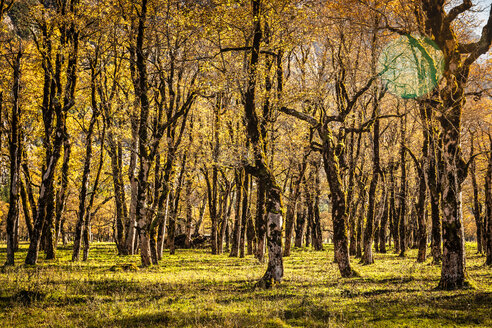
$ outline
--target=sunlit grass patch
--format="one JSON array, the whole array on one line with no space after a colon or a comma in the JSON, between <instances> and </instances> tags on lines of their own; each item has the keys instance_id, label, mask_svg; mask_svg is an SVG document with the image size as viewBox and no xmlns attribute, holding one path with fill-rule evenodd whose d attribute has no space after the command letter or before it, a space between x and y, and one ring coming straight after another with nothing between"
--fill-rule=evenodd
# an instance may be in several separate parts
<instances>
[{"instance_id":1,"label":"sunlit grass patch","mask_svg":"<svg viewBox=\"0 0 492 328\"><path fill-rule=\"evenodd\" d=\"M17 266L3 268L0 274L0 322L7 327L190 327L388 327L393 326L424 327L459 326L482 327L492 325L492 269L483 266L484 258L475 254L476 250L471 244L468 248L467 271L475 289L460 291L435 291L440 275L440 267L424 263L416 263L416 250L409 250L406 258L400 258L391 252L387 254L375 254L375 264L362 265L352 257L352 264L361 276L349 279L341 277L333 260L333 247L325 244L325 251L317 252L307 249L295 249L290 257L284 259L285 275L284 282L270 290L254 289L255 282L263 275L266 265L249 256L243 259L231 258L226 255L212 256L205 250L178 250L176 255L165 254L159 265L146 268L131 269L140 265L139 255L118 257L114 245L106 243L97 243L91 247L89 262L71 262L71 247L63 247L58 250L56 260L44 261L41 253L39 266L26 267L22 264L28 247L24 243L16 256ZM0 250L0 261L5 261L5 252Z\"/></svg>"}]
</instances>

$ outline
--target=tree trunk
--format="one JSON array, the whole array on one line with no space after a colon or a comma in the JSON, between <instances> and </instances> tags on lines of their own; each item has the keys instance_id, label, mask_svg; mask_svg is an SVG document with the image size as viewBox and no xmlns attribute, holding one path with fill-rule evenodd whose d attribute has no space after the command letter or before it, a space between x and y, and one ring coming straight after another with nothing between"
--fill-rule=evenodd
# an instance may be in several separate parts
<instances>
[{"instance_id":1,"label":"tree trunk","mask_svg":"<svg viewBox=\"0 0 492 328\"><path fill-rule=\"evenodd\" d=\"M92 157L92 138L94 131L94 127L97 121L99 114L97 107L93 107L93 111L86 137L86 147L83 171L81 188L79 196L79 206L77 224L76 222L72 257L72 261L78 261L79 259L80 250L83 233L83 229L87 226L83 225L86 220L87 203L86 202L88 191L88 186L90 178L90 174ZM95 89L94 91L93 97L95 97Z\"/></svg>"},{"instance_id":2,"label":"tree trunk","mask_svg":"<svg viewBox=\"0 0 492 328\"><path fill-rule=\"evenodd\" d=\"M379 252L382 253L386 253L386 247L387 231L389 212L389 201L390 187L386 185L385 188L384 199L381 203L381 204L384 208L383 209L380 226L379 233ZM385 181L387 181L386 178Z\"/></svg>"},{"instance_id":3,"label":"tree trunk","mask_svg":"<svg viewBox=\"0 0 492 328\"><path fill-rule=\"evenodd\" d=\"M356 237L356 253L355 257L362 259L362 247L363 241L362 237L363 235L364 219L366 215L366 205L367 192L365 188L365 182L367 181L367 177L363 177L363 183L361 184L359 189L361 194L362 199L361 206L359 211L359 215L357 216Z\"/></svg>"},{"instance_id":4,"label":"tree trunk","mask_svg":"<svg viewBox=\"0 0 492 328\"><path fill-rule=\"evenodd\" d=\"M265 239L267 231L267 227L265 217L265 197L266 187L264 182L257 178L257 192L256 213L255 218L256 244L256 251L255 256L261 264L263 263L266 249L265 246Z\"/></svg>"},{"instance_id":5,"label":"tree trunk","mask_svg":"<svg viewBox=\"0 0 492 328\"><path fill-rule=\"evenodd\" d=\"M429 2L420 8L426 34L432 38L442 51L444 60L443 81L439 90L438 99L432 99L432 104L435 108L435 112L440 114L439 120L442 139L442 167L440 176L440 182L443 219L442 218L443 251L441 277L438 288L445 289L453 289L465 287L465 264L463 219L461 213L461 185L467 174L467 166L464 162L461 152L461 116L464 103L464 92L468 78L471 65L482 55L488 51L492 42L492 6L490 10L488 21L482 30L482 34L478 42L471 44L461 44L454 30L452 22L460 14L470 9L473 4L469 1L463 1L463 3L452 8L446 13L442 4L438 2Z\"/></svg>"},{"instance_id":6,"label":"tree trunk","mask_svg":"<svg viewBox=\"0 0 492 328\"><path fill-rule=\"evenodd\" d=\"M218 240L217 232L218 228L217 219L217 182L218 174L216 164L213 165L212 172L212 181L210 181L208 173L206 169L203 170L205 178L207 185L207 195L209 211L209 215L211 220L211 251L213 255L218 254L217 244Z\"/></svg>"},{"instance_id":7,"label":"tree trunk","mask_svg":"<svg viewBox=\"0 0 492 328\"><path fill-rule=\"evenodd\" d=\"M48 35L46 25L42 25L43 41L43 47L46 51L43 61L44 79L42 108L45 133L44 139L46 151L45 163L42 172L42 177L36 214L33 226L33 232L25 262L28 265L35 265L37 262L41 236L46 220L53 221L52 212L49 208L53 198L53 183L63 141L67 138L66 133L66 114L75 102L75 86L77 79L78 43L78 33L73 21L62 27L65 36L60 45L60 49L68 50L68 62L66 68L65 90L62 90L61 74L64 58L60 52L56 53L54 66L52 62L52 40ZM70 7L70 14L74 14L75 7ZM52 121L56 115L56 124ZM51 68L54 67L54 75ZM51 138L54 133L53 141Z\"/></svg>"},{"instance_id":8,"label":"tree trunk","mask_svg":"<svg viewBox=\"0 0 492 328\"><path fill-rule=\"evenodd\" d=\"M367 213L366 225L364 233L364 251L361 263L368 265L374 263L372 252L372 245L374 241L374 234L375 208L375 202L376 192L379 176L381 173L379 158L379 136L380 132L379 130L378 107L378 102L375 100L373 117L375 117L375 120L373 134L373 172L369 190L368 215Z\"/></svg>"},{"instance_id":9,"label":"tree trunk","mask_svg":"<svg viewBox=\"0 0 492 328\"><path fill-rule=\"evenodd\" d=\"M242 171L236 170L235 173L235 182L236 188L235 193L236 193L235 216L233 231L231 243L231 251L229 255L231 257L239 257L239 248L241 236L241 217L242 219L241 213L242 191L243 181L244 177L243 176Z\"/></svg>"},{"instance_id":10,"label":"tree trunk","mask_svg":"<svg viewBox=\"0 0 492 328\"><path fill-rule=\"evenodd\" d=\"M179 205L179 199L177 203L175 198L178 198L178 194L174 194L174 192L171 192L170 195L171 201L171 205L169 213L169 217L168 222L169 220L167 231L167 244L169 248L170 255L174 255L175 253L175 239L177 211L176 205Z\"/></svg>"},{"instance_id":11,"label":"tree trunk","mask_svg":"<svg viewBox=\"0 0 492 328\"><path fill-rule=\"evenodd\" d=\"M181 169L178 178L176 188L174 191L174 198L172 204L169 220L168 235L169 245L170 251L170 255L175 255L175 240L176 224L179 208L179 204L183 180L184 173L186 169L187 157L186 151L182 158Z\"/></svg>"},{"instance_id":12,"label":"tree trunk","mask_svg":"<svg viewBox=\"0 0 492 328\"><path fill-rule=\"evenodd\" d=\"M457 155L458 143L460 139L459 132L455 130L459 122L450 123L441 121L443 132L443 149L444 169L441 182L442 188L442 207L444 215L442 224L443 232L443 253L441 277L439 284L439 288L444 289L452 289L464 287L465 282L463 224L463 219L460 213L460 207L461 179L465 179L461 175L457 166L460 158Z\"/></svg>"},{"instance_id":13,"label":"tree trunk","mask_svg":"<svg viewBox=\"0 0 492 328\"><path fill-rule=\"evenodd\" d=\"M401 139L400 158L400 171L401 175L400 180L401 185L400 190L399 221L399 245L400 257L405 257L406 247L407 249L406 234L406 225L405 221L406 215L406 193L407 183L405 155L406 153L406 138L405 134L406 130L406 120L403 116L401 119L401 124L400 135Z\"/></svg>"},{"instance_id":14,"label":"tree trunk","mask_svg":"<svg viewBox=\"0 0 492 328\"><path fill-rule=\"evenodd\" d=\"M42 237L43 249L45 253L45 259L54 259L56 254L54 240L54 230L55 232L54 221L55 202L54 193L54 189L52 188L48 197L47 205L46 210L46 220L44 228Z\"/></svg>"},{"instance_id":15,"label":"tree trunk","mask_svg":"<svg viewBox=\"0 0 492 328\"><path fill-rule=\"evenodd\" d=\"M247 169L256 176L259 182L258 187L258 195L266 195L265 207L266 217L266 222L260 222L262 226L257 228L259 241L263 238L262 234L268 225L267 237L268 251L269 258L267 270L264 275L256 285L264 288L270 288L273 283L280 283L283 277L282 241L281 234L282 229L281 190L277 185L273 173L270 171L265 153L263 136L260 130L259 118L256 113L255 106L255 92L258 73L258 66L260 50L260 42L262 37L260 7L260 0L252 0L252 9L254 30L251 55L248 67L248 76L245 94L244 95L244 105L247 136L253 150L255 165L254 167L248 166ZM256 254L262 254L263 250L260 249ZM264 118L268 118L268 115L264 114Z\"/></svg>"},{"instance_id":16,"label":"tree trunk","mask_svg":"<svg viewBox=\"0 0 492 328\"><path fill-rule=\"evenodd\" d=\"M56 194L55 213L55 241L54 239L55 247L58 242L61 228L61 223L63 219L64 210L67 197L67 192L69 169L69 164L71 152L71 144L68 136L64 141L63 146L64 150L63 161L61 171L61 179L60 188Z\"/></svg>"},{"instance_id":17,"label":"tree trunk","mask_svg":"<svg viewBox=\"0 0 492 328\"><path fill-rule=\"evenodd\" d=\"M417 220L418 226L418 249L417 262L422 263L426 261L427 247L427 213L425 208L426 202L426 184L424 171L423 166L423 160L419 169L418 170L419 184L418 199L416 207Z\"/></svg>"},{"instance_id":18,"label":"tree trunk","mask_svg":"<svg viewBox=\"0 0 492 328\"><path fill-rule=\"evenodd\" d=\"M306 222L305 243L305 247L308 248L311 244L313 232L312 231L314 218L313 207L313 202L309 184L312 183L312 173L311 171L304 186L304 193L305 197L304 199L305 203L306 215Z\"/></svg>"},{"instance_id":19,"label":"tree trunk","mask_svg":"<svg viewBox=\"0 0 492 328\"><path fill-rule=\"evenodd\" d=\"M171 193L168 191L165 203L165 208L164 206L164 202L160 202L157 215L162 217L159 224L158 228L157 247L157 259L161 261L163 255L164 245L166 238L166 228L168 223L168 219L170 208L170 201ZM205 206L205 201L204 201L202 206L203 210Z\"/></svg>"},{"instance_id":20,"label":"tree trunk","mask_svg":"<svg viewBox=\"0 0 492 328\"><path fill-rule=\"evenodd\" d=\"M395 248L394 252L397 253L399 252L399 238L398 219L399 215L396 206L396 185L394 177L394 172L396 168L396 164L391 164L390 173L390 199L389 203L390 227L391 236L389 237L393 239L394 248Z\"/></svg>"},{"instance_id":21,"label":"tree trunk","mask_svg":"<svg viewBox=\"0 0 492 328\"><path fill-rule=\"evenodd\" d=\"M485 264L491 266L492 264L492 153L488 155L488 164L487 171L485 179L485 220L485 242L486 260ZM489 136L490 142L490 147L492 151L492 140Z\"/></svg>"},{"instance_id":22,"label":"tree trunk","mask_svg":"<svg viewBox=\"0 0 492 328\"><path fill-rule=\"evenodd\" d=\"M313 208L314 210L313 241L313 246L316 251L323 251L323 240L321 222L320 211L319 206L320 208L320 185L319 168L316 162L315 169L315 191Z\"/></svg>"},{"instance_id":23,"label":"tree trunk","mask_svg":"<svg viewBox=\"0 0 492 328\"><path fill-rule=\"evenodd\" d=\"M193 209L191 200L192 190L192 179L188 175L186 183L185 191L186 201L185 199L186 214L185 241L184 243L186 248L190 248L192 247L191 242L192 224L193 216Z\"/></svg>"},{"instance_id":24,"label":"tree trunk","mask_svg":"<svg viewBox=\"0 0 492 328\"><path fill-rule=\"evenodd\" d=\"M343 190L342 184L339 173L338 159L332 145L332 133L329 129L324 129L318 133L323 137L322 151L324 166L331 194L332 209L334 246L335 260L337 263L342 277L352 277L356 275L355 271L351 268L348 250L348 239L346 229L347 220L346 199L346 195Z\"/></svg>"},{"instance_id":25,"label":"tree trunk","mask_svg":"<svg viewBox=\"0 0 492 328\"><path fill-rule=\"evenodd\" d=\"M224 178L226 187L223 193L222 202L219 203L220 210L219 213L219 217L221 218L220 231L219 229L217 248L218 254L222 254L224 251L224 239L225 239L228 227L228 224L230 204L232 205L232 199L230 199L231 188L231 184L227 181L225 175Z\"/></svg>"},{"instance_id":26,"label":"tree trunk","mask_svg":"<svg viewBox=\"0 0 492 328\"><path fill-rule=\"evenodd\" d=\"M302 179L304 172L305 164L306 160L304 159L302 164L299 167L299 172L292 176L290 188L289 193L289 198L287 206L286 216L285 231L285 236L284 257L290 256L290 253L292 241L294 226L294 221L296 210L296 206L300 193L300 187Z\"/></svg>"},{"instance_id":27,"label":"tree trunk","mask_svg":"<svg viewBox=\"0 0 492 328\"><path fill-rule=\"evenodd\" d=\"M200 232L201 225L203 221L204 213L205 215L206 200L204 199L199 209L199 217L197 222L195 225L194 229L193 236L199 236Z\"/></svg>"},{"instance_id":28,"label":"tree trunk","mask_svg":"<svg viewBox=\"0 0 492 328\"><path fill-rule=\"evenodd\" d=\"M362 134L358 134L357 143L357 148L354 147L355 141L355 134L351 132L351 136L349 144L349 152L350 157L349 162L349 174L348 183L347 198L350 202L349 209L349 219L348 223L349 233L349 254L355 257L356 253L356 216L357 210L360 204L361 198L361 194L360 192L355 202L354 200L355 196L356 174L356 163L358 158L359 158L361 147ZM352 127L355 128L355 119Z\"/></svg>"},{"instance_id":29,"label":"tree trunk","mask_svg":"<svg viewBox=\"0 0 492 328\"><path fill-rule=\"evenodd\" d=\"M250 216L249 209L249 182L251 178L250 175L248 175L243 171L244 176L242 180L242 185L241 189L242 193L241 224L240 240L239 245L239 254L240 258L245 258L245 243L247 236L246 237L248 218Z\"/></svg>"},{"instance_id":30,"label":"tree trunk","mask_svg":"<svg viewBox=\"0 0 492 328\"><path fill-rule=\"evenodd\" d=\"M482 243L483 237L482 238L483 226L483 222L480 207L478 186L476 174L476 165L475 160L471 157L470 171L472 183L473 191L473 209L472 211L475 218L476 227L477 233L476 232L477 242L477 253L482 254L484 248ZM472 133L471 138L471 146L470 153L472 157L474 154L474 136Z\"/></svg>"},{"instance_id":31,"label":"tree trunk","mask_svg":"<svg viewBox=\"0 0 492 328\"><path fill-rule=\"evenodd\" d=\"M299 199L299 203L297 204L296 217L295 238L295 244L294 244L296 248L301 248L303 239L306 222L306 211L304 206L302 202L302 198L300 194Z\"/></svg>"},{"instance_id":32,"label":"tree trunk","mask_svg":"<svg viewBox=\"0 0 492 328\"><path fill-rule=\"evenodd\" d=\"M248 203L247 220L247 232L246 230L247 238L247 253L248 255L252 255L256 254L256 236L254 223L250 208L248 207L250 206ZM252 179L253 179L250 174L249 187L249 193L250 197L249 197L251 200L252 188Z\"/></svg>"},{"instance_id":33,"label":"tree trunk","mask_svg":"<svg viewBox=\"0 0 492 328\"><path fill-rule=\"evenodd\" d=\"M132 139L130 147L131 151L130 157L130 161L128 173L130 185L131 194L130 195L130 199L129 216L126 227L126 237L125 239L126 251L130 256L136 253L135 245L137 237L136 226L136 208L137 204L138 182L135 173L137 161L137 155L138 151L137 147L138 139L138 129L137 118L132 115L130 119L132 134Z\"/></svg>"},{"instance_id":34,"label":"tree trunk","mask_svg":"<svg viewBox=\"0 0 492 328\"><path fill-rule=\"evenodd\" d=\"M89 252L91 237L91 220L93 215L91 211L93 206L96 193L98 188L100 176L102 168L104 161L104 151L105 129L105 124L103 127L100 138L100 153L99 162L96 174L91 192L87 206L86 206L84 222L83 237L84 246L83 251L83 261L87 261Z\"/></svg>"},{"instance_id":35,"label":"tree trunk","mask_svg":"<svg viewBox=\"0 0 492 328\"><path fill-rule=\"evenodd\" d=\"M27 195L25 186L22 180L23 179L19 179L20 183L19 188L20 186L20 193L23 210L25 221L26 226L28 231L28 234L29 240L32 233L32 222L31 215L28 203Z\"/></svg>"},{"instance_id":36,"label":"tree trunk","mask_svg":"<svg viewBox=\"0 0 492 328\"><path fill-rule=\"evenodd\" d=\"M14 60L13 84L12 88L13 102L10 129L9 147L10 163L9 209L8 211L6 228L7 236L7 257L5 265L14 265L15 263L14 256L16 240L15 231L15 225L19 218L19 194L21 153L20 124L21 115L19 103L21 64L22 51L20 48Z\"/></svg>"},{"instance_id":37,"label":"tree trunk","mask_svg":"<svg viewBox=\"0 0 492 328\"><path fill-rule=\"evenodd\" d=\"M128 232L130 222L128 216L125 197L124 188L121 165L121 143L116 141L109 121L108 114L104 117L106 120L106 124L109 128L107 140L108 144L108 151L111 162L111 168L114 192L115 211L116 221L116 227L117 231L116 236L116 243L118 251L118 255L130 255L131 251L127 246L125 237L127 230Z\"/></svg>"}]
</instances>

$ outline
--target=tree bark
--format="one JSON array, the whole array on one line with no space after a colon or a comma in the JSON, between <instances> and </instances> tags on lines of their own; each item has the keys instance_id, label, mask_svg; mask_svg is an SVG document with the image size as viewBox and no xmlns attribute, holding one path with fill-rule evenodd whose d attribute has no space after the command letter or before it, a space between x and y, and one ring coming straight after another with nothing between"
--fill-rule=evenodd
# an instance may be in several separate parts
<instances>
[{"instance_id":1,"label":"tree bark","mask_svg":"<svg viewBox=\"0 0 492 328\"><path fill-rule=\"evenodd\" d=\"M240 258L245 258L245 243L247 236L246 234L247 232L248 217L250 216L249 211L249 182L251 178L250 176L246 174L243 169L243 174L244 176L242 180L241 190L242 194L241 215L241 227L239 247L239 254Z\"/></svg>"},{"instance_id":2,"label":"tree bark","mask_svg":"<svg viewBox=\"0 0 492 328\"><path fill-rule=\"evenodd\" d=\"M485 214L485 237L486 265L492 265L492 153L488 155L488 162L487 171L485 179ZM492 152L492 138L489 137L490 143L490 148Z\"/></svg>"},{"instance_id":3,"label":"tree bark","mask_svg":"<svg viewBox=\"0 0 492 328\"><path fill-rule=\"evenodd\" d=\"M264 182L257 178L257 197L255 219L256 245L256 251L255 256L261 264L263 263L266 249L265 246L265 239L267 231L267 227L265 217L265 209L266 187Z\"/></svg>"},{"instance_id":4,"label":"tree bark","mask_svg":"<svg viewBox=\"0 0 492 328\"><path fill-rule=\"evenodd\" d=\"M185 244L184 242L186 248L190 248L192 247L191 240L192 228L193 212L193 208L191 200L192 200L192 178L188 176L187 177L185 189L185 193L186 201L185 199L186 214L185 240Z\"/></svg>"},{"instance_id":5,"label":"tree bark","mask_svg":"<svg viewBox=\"0 0 492 328\"><path fill-rule=\"evenodd\" d=\"M379 157L379 136L380 132L379 130L378 105L377 100L374 105L374 111L373 116L375 120L373 131L373 172L369 190L368 212L366 220L366 225L364 233L364 251L361 263L366 265L374 263L372 252L372 245L374 241L374 234L375 208L375 202L376 192L379 176L381 172Z\"/></svg>"},{"instance_id":6,"label":"tree bark","mask_svg":"<svg viewBox=\"0 0 492 328\"><path fill-rule=\"evenodd\" d=\"M125 239L126 251L130 256L136 253L135 245L136 243L136 239L138 238L136 230L136 208L137 202L138 182L135 173L137 162L137 155L138 151L137 147L138 141L138 128L137 119L135 115L131 115L130 120L132 135L132 140L130 146L131 151L130 156L130 161L128 173L131 191L130 198L129 216L126 227L126 237Z\"/></svg>"},{"instance_id":7,"label":"tree bark","mask_svg":"<svg viewBox=\"0 0 492 328\"><path fill-rule=\"evenodd\" d=\"M20 47L14 60L13 69L14 69L13 76L12 94L13 102L10 128L9 143L10 167L9 206L6 225L7 241L7 256L5 265L15 265L14 253L16 247L15 225L19 218L19 195L21 151L20 126L21 113L19 101L21 66L22 50Z\"/></svg>"},{"instance_id":8,"label":"tree bark","mask_svg":"<svg viewBox=\"0 0 492 328\"><path fill-rule=\"evenodd\" d=\"M56 194L55 211L56 218L55 219L55 237L54 243L56 247L59 239L61 227L61 223L64 219L63 217L65 206L66 201L68 196L67 193L68 182L69 168L69 164L71 152L71 143L68 137L64 140L63 147L64 151L63 160L61 171L61 175L60 180L61 180L60 187Z\"/></svg>"},{"instance_id":9,"label":"tree bark","mask_svg":"<svg viewBox=\"0 0 492 328\"><path fill-rule=\"evenodd\" d=\"M236 194L235 213L235 217L232 237L231 246L231 251L229 255L231 257L239 257L239 249L241 236L242 224L241 226L242 221L241 210L243 181L244 177L241 170L235 170L235 182L236 188L235 192Z\"/></svg>"},{"instance_id":10,"label":"tree bark","mask_svg":"<svg viewBox=\"0 0 492 328\"><path fill-rule=\"evenodd\" d=\"M28 203L27 195L25 186L22 180L21 178L19 187L20 189L20 193L23 210L25 221L26 226L28 231L28 234L29 240L32 233L32 222L31 215Z\"/></svg>"},{"instance_id":11,"label":"tree bark","mask_svg":"<svg viewBox=\"0 0 492 328\"><path fill-rule=\"evenodd\" d=\"M72 261L78 261L80 256L80 249L82 240L83 230L85 227L84 222L86 218L87 205L86 201L88 193L88 186L90 178L90 174L92 157L92 138L99 113L97 105L92 107L92 114L85 140L86 147L82 179L81 188L79 196L79 204L78 217L75 229L74 241L72 255ZM93 90L93 97L95 97L95 89ZM93 80L94 89L95 86Z\"/></svg>"},{"instance_id":12,"label":"tree bark","mask_svg":"<svg viewBox=\"0 0 492 328\"><path fill-rule=\"evenodd\" d=\"M320 208L320 184L319 169L319 165L316 161L313 166L314 171L314 192L313 217L314 221L313 228L313 246L316 251L323 251L323 240L321 222L320 211L319 206Z\"/></svg>"},{"instance_id":13,"label":"tree bark","mask_svg":"<svg viewBox=\"0 0 492 328\"><path fill-rule=\"evenodd\" d=\"M286 257L290 256L291 247L294 228L294 222L296 211L296 205L298 204L298 200L300 196L301 188L301 182L302 182L307 161L307 156L304 156L302 163L299 165L298 170L291 178L291 184L289 194L289 199L287 207L286 215L285 234L285 245L284 252L283 256Z\"/></svg>"},{"instance_id":14,"label":"tree bark","mask_svg":"<svg viewBox=\"0 0 492 328\"><path fill-rule=\"evenodd\" d=\"M114 194L116 225L117 232L116 235L116 243L118 251L118 255L131 255L131 250L126 243L126 233L129 229L130 221L128 217L124 188L121 165L122 160L121 143L120 141L116 141L113 133L112 126L109 118L110 114L108 109L104 118L109 130L107 135L108 151L110 157Z\"/></svg>"},{"instance_id":15,"label":"tree bark","mask_svg":"<svg viewBox=\"0 0 492 328\"><path fill-rule=\"evenodd\" d=\"M342 183L339 174L338 168L339 162L332 145L332 134L330 130L325 129L319 133L323 138L322 152L325 170L331 194L332 208L334 249L335 255L335 260L337 263L342 277L352 277L356 275L355 271L351 268L348 250L348 240L346 228L347 221L346 196L343 190Z\"/></svg>"},{"instance_id":16,"label":"tree bark","mask_svg":"<svg viewBox=\"0 0 492 328\"><path fill-rule=\"evenodd\" d=\"M385 186L384 198L381 203L381 205L385 208L383 208L380 226L379 233L379 252L383 254L387 252L386 249L387 230L389 213L389 200L390 188L389 186Z\"/></svg>"},{"instance_id":17,"label":"tree bark","mask_svg":"<svg viewBox=\"0 0 492 328\"><path fill-rule=\"evenodd\" d=\"M91 228L92 210L96 193L98 188L100 176L102 168L104 161L104 151L105 129L105 125L103 125L100 138L100 153L99 162L94 181L93 185L87 205L85 212L83 235L84 248L83 246L83 261L87 261L89 252L91 237Z\"/></svg>"},{"instance_id":18,"label":"tree bark","mask_svg":"<svg viewBox=\"0 0 492 328\"><path fill-rule=\"evenodd\" d=\"M470 171L472 183L473 191L473 207L472 211L475 218L476 227L477 233L476 232L477 242L477 253L482 254L484 248L482 243L483 239L482 235L483 229L483 221L480 208L479 195L478 185L477 181L476 172L476 164L474 159L470 158L471 163L470 166ZM474 154L474 136L472 133L471 138L471 146L470 153L472 157Z\"/></svg>"},{"instance_id":19,"label":"tree bark","mask_svg":"<svg viewBox=\"0 0 492 328\"><path fill-rule=\"evenodd\" d=\"M170 251L170 255L175 255L175 241L176 223L179 209L179 205L180 197L183 181L184 173L186 169L186 165L187 161L186 160L187 156L186 151L182 158L181 169L178 178L177 184L174 192L174 196L171 209L169 218L168 235L169 245Z\"/></svg>"},{"instance_id":20,"label":"tree bark","mask_svg":"<svg viewBox=\"0 0 492 328\"><path fill-rule=\"evenodd\" d=\"M422 167L418 170L419 184L418 199L416 207L417 214L418 232L418 249L417 262L425 262L427 253L427 212L425 208L426 200L426 184L424 171ZM421 161L421 167L423 164Z\"/></svg>"},{"instance_id":21,"label":"tree bark","mask_svg":"<svg viewBox=\"0 0 492 328\"><path fill-rule=\"evenodd\" d=\"M400 185L401 183L400 190L399 221L399 245L400 257L405 257L406 247L407 249L406 234L406 190L407 186L406 163L405 159L406 149L406 119L402 116L401 120L400 139L401 137L400 154Z\"/></svg>"},{"instance_id":22,"label":"tree bark","mask_svg":"<svg viewBox=\"0 0 492 328\"><path fill-rule=\"evenodd\" d=\"M300 193L299 200L299 201L297 205L296 214L295 240L295 244L294 244L296 248L301 248L303 239L306 222L306 211L302 201L302 196Z\"/></svg>"},{"instance_id":23,"label":"tree bark","mask_svg":"<svg viewBox=\"0 0 492 328\"><path fill-rule=\"evenodd\" d=\"M63 59L62 53L58 52L55 57L55 65L53 65L51 56L52 50L52 41L47 34L47 22L40 22L43 35L43 44L46 50L43 60L44 79L42 109L45 132L44 140L46 153L45 162L42 172L42 177L37 206L37 210L33 226L33 232L25 262L28 265L35 265L37 261L42 232L46 222L52 222L54 217L48 217L54 213L49 208L53 198L53 183L63 141L67 138L66 131L66 115L69 109L75 104L75 87L77 79L78 43L78 33L75 28L74 21L61 27L66 35L61 48L69 49L68 62L66 70L66 77L64 94L61 85L61 70ZM75 7L69 7L74 15ZM56 123L52 124L54 116L56 116ZM54 75L52 71L54 66Z\"/></svg>"},{"instance_id":24,"label":"tree bark","mask_svg":"<svg viewBox=\"0 0 492 328\"><path fill-rule=\"evenodd\" d=\"M440 176L440 186L442 193L441 204L443 216L442 224L443 238L443 252L441 276L438 288L443 289L451 289L462 288L466 285L465 280L465 264L463 222L461 211L461 186L467 174L467 167L462 157L460 145L461 139L461 116L464 103L464 91L469 74L470 67L476 59L488 51L492 42L492 6L490 10L488 21L482 30L482 34L479 41L471 44L461 44L454 32L452 22L458 15L470 9L473 4L469 1L464 1L459 5L455 6L446 13L442 4L438 2L425 2L421 9L424 26L424 32L433 39L443 52L444 62L443 81L442 86L439 90L438 99L432 99L431 103L434 107L436 113L439 113L440 130L442 138L442 168Z\"/></svg>"},{"instance_id":25,"label":"tree bark","mask_svg":"<svg viewBox=\"0 0 492 328\"><path fill-rule=\"evenodd\" d=\"M259 127L259 119L256 113L255 106L255 88L257 83L260 42L262 37L260 7L260 0L252 0L252 13L254 30L251 55L248 67L248 78L244 98L245 100L244 105L247 136L253 149L254 159L255 163L254 167L248 166L247 169L256 176L258 180L262 182L259 187L259 194L263 193L266 194L266 218L265 231L268 224L267 238L268 252L269 257L267 270L263 276L257 284L258 287L269 288L275 283L280 283L283 277L282 241L281 234L282 228L281 195L281 189L277 186L274 175L269 168L265 152L263 148L263 137ZM261 234L257 238L262 239ZM260 187L264 183L264 188ZM259 230L263 230L261 226Z\"/></svg>"}]
</instances>

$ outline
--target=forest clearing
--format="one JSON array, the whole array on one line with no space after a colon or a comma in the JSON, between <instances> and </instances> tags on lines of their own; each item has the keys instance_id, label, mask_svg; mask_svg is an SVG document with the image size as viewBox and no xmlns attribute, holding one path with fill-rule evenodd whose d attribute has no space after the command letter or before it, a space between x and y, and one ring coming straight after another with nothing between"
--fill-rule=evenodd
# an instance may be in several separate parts
<instances>
[{"instance_id":1,"label":"forest clearing","mask_svg":"<svg viewBox=\"0 0 492 328\"><path fill-rule=\"evenodd\" d=\"M212 255L204 250L178 250L175 256L165 255L161 264L145 269L139 268L139 256L119 257L113 244L97 243L88 262L71 262L70 247L60 249L58 259L54 261L41 261L37 267L4 268L0 274L0 321L3 327L245 327L486 327L492 326L492 274L483 264L473 244L467 247L467 272L474 288L458 291L439 291L434 289L439 279L440 269L427 263L416 263L417 250L411 250L403 260L392 252L376 255L375 264L368 266L353 264L362 277L347 279L341 277L333 260L333 245L325 245L326 250L321 252L305 249L295 249L286 261L284 282L269 290L253 288L265 269L252 255L243 259ZM113 265L134 264L135 268L114 270ZM19 253L19 261L26 253L25 243ZM0 260L5 261L5 253L1 252Z\"/></svg>"},{"instance_id":2,"label":"forest clearing","mask_svg":"<svg viewBox=\"0 0 492 328\"><path fill-rule=\"evenodd\" d=\"M180 326L247 327L492 326L492 3L487 0L0 0L0 265L1 326L91 327Z\"/></svg>"}]
</instances>

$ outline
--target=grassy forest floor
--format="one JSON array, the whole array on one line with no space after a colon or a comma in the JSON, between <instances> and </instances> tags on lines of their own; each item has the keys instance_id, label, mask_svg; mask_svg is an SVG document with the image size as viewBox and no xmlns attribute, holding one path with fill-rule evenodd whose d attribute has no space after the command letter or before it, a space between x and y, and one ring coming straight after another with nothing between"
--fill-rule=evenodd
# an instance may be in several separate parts
<instances>
[{"instance_id":1,"label":"grassy forest floor","mask_svg":"<svg viewBox=\"0 0 492 328\"><path fill-rule=\"evenodd\" d=\"M359 265L357 260L352 260L355 269L361 274L360 278L342 279L333 260L333 245L325 245L325 251L319 252L304 249L294 250L292 256L284 259L285 281L271 290L253 290L255 281L261 277L266 267L250 256L244 259L210 255L207 250L178 250L175 256L165 255L159 266L143 269L124 270L114 265L140 264L139 256L118 257L113 244L98 243L92 246L89 262L70 263L71 247L63 247L58 250L58 260L42 261L35 267L18 266L3 268L0 273L0 327L146 327L174 326L213 327L436 327L448 326L471 327L492 327L492 268L483 267L484 258L476 255L475 245L467 245L467 268L469 280L475 288L461 291L434 291L440 277L440 267L415 263L416 250L409 250L407 258L403 259L392 253L375 255L375 264L367 266ZM22 244L15 263L23 263L28 245ZM0 263L5 263L6 251L4 243L0 248Z\"/></svg>"}]
</instances>

